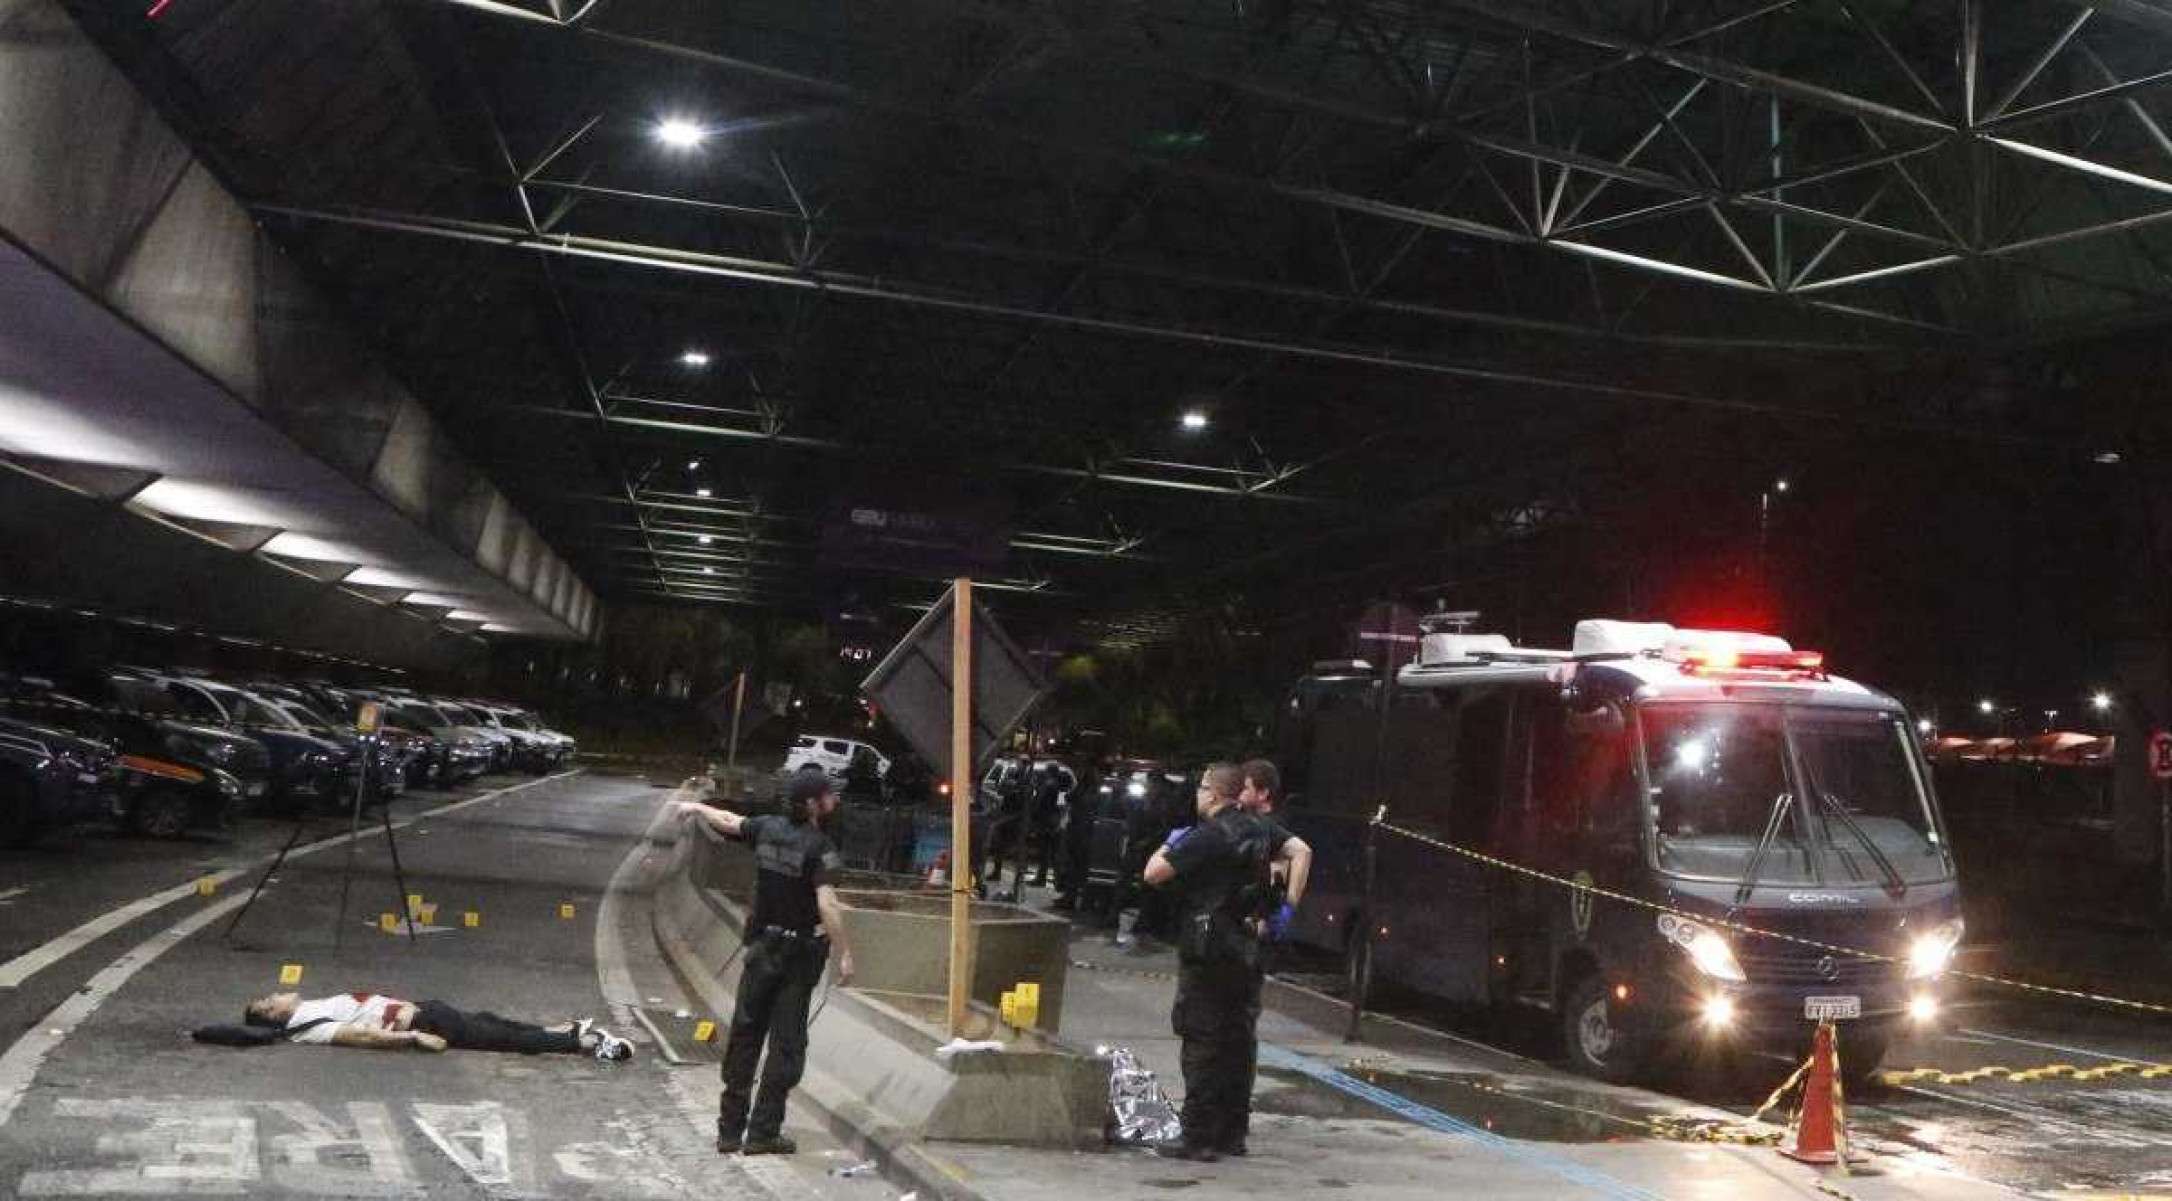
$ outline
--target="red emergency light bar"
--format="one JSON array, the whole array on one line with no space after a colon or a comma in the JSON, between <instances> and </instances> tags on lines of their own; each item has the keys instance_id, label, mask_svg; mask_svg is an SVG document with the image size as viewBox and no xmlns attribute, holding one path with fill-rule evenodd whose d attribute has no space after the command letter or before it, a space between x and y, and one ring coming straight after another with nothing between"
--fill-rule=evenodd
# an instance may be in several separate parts
<instances>
[{"instance_id":1,"label":"red emergency light bar","mask_svg":"<svg viewBox=\"0 0 2172 1201\"><path fill-rule=\"evenodd\" d=\"M1823 652L1798 650L1780 651L1749 650L1721 647L1691 649L1683 653L1683 671L1687 674L1717 674L1735 672L1764 671L1824 676Z\"/></svg>"}]
</instances>

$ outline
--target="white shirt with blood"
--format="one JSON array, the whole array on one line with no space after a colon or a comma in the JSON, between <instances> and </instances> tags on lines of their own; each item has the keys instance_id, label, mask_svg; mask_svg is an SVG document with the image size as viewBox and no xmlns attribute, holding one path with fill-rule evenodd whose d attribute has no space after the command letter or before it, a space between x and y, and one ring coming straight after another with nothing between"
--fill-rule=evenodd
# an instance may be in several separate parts
<instances>
[{"instance_id":1,"label":"white shirt with blood","mask_svg":"<svg viewBox=\"0 0 2172 1201\"><path fill-rule=\"evenodd\" d=\"M353 993L299 1002L286 1027L291 1031L320 1019L328 1019L293 1036L291 1041L301 1044L329 1044L341 1029L356 1030L394 1031L408 1029L416 1009L413 1003L380 995Z\"/></svg>"}]
</instances>

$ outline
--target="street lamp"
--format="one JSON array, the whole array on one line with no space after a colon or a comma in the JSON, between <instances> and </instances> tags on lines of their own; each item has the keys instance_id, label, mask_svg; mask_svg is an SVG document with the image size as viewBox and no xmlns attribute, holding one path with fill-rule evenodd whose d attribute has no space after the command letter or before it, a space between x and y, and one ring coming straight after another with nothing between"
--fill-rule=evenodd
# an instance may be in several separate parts
<instances>
[{"instance_id":1,"label":"street lamp","mask_svg":"<svg viewBox=\"0 0 2172 1201\"><path fill-rule=\"evenodd\" d=\"M707 138L707 131L697 124L683 118L667 118L657 124L653 131L656 139L667 147L676 150L689 150L699 146Z\"/></svg>"},{"instance_id":2,"label":"street lamp","mask_svg":"<svg viewBox=\"0 0 2172 1201\"><path fill-rule=\"evenodd\" d=\"M2100 690L2092 694L2091 701L2092 707L2099 712L2104 712L2112 709L2113 699L2108 692Z\"/></svg>"},{"instance_id":3,"label":"street lamp","mask_svg":"<svg viewBox=\"0 0 2172 1201\"><path fill-rule=\"evenodd\" d=\"M1987 715L1994 713L1996 709L1995 703L1989 699L1980 699L1977 705L1979 713Z\"/></svg>"}]
</instances>

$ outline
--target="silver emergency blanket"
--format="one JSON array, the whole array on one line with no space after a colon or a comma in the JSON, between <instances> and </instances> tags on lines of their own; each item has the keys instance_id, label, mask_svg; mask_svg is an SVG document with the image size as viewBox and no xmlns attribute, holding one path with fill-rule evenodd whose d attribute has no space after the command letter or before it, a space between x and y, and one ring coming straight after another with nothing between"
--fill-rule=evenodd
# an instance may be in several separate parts
<instances>
[{"instance_id":1,"label":"silver emergency blanket","mask_svg":"<svg viewBox=\"0 0 2172 1201\"><path fill-rule=\"evenodd\" d=\"M1097 1047L1097 1055L1110 1066L1109 1094L1115 1141L1120 1143L1147 1144L1177 1140L1181 1135L1181 1124L1176 1110L1164 1094L1152 1072L1144 1068L1129 1048Z\"/></svg>"}]
</instances>

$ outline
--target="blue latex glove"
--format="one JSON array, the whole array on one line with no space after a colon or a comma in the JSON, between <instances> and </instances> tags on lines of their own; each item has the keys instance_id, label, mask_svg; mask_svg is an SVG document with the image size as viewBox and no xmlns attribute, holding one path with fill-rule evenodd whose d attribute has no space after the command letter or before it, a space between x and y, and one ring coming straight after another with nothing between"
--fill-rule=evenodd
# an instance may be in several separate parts
<instances>
[{"instance_id":1,"label":"blue latex glove","mask_svg":"<svg viewBox=\"0 0 2172 1201\"><path fill-rule=\"evenodd\" d=\"M1294 905L1287 901L1283 901L1269 918L1267 924L1267 933L1269 941L1280 943L1288 940L1295 915Z\"/></svg>"},{"instance_id":2,"label":"blue latex glove","mask_svg":"<svg viewBox=\"0 0 2172 1201\"><path fill-rule=\"evenodd\" d=\"M1163 851L1172 851L1194 832L1196 827L1183 827L1170 832L1161 847Z\"/></svg>"}]
</instances>

